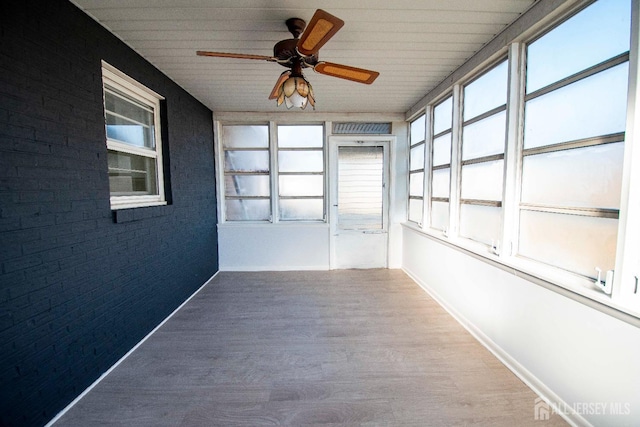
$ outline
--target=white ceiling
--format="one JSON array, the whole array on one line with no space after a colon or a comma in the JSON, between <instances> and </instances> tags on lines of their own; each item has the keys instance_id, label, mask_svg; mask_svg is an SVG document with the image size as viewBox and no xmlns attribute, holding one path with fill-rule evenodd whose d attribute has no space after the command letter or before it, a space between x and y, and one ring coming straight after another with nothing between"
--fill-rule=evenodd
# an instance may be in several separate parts
<instances>
[{"instance_id":1,"label":"white ceiling","mask_svg":"<svg viewBox=\"0 0 640 427\"><path fill-rule=\"evenodd\" d=\"M381 76L371 85L360 84L319 74L310 69L304 72L315 91L317 112L405 113L427 93L532 5L536 0L316 0L312 2L305 0L71 0L78 6L125 42L186 90L215 112L250 111L270 112L283 110L267 97L284 68L277 64L264 61L203 57L196 56L195 50L218 51L271 56L275 42L292 37L283 22L292 16L309 21L316 9L320 8L344 20L346 25L320 50L319 59L379 71Z\"/></svg>"}]
</instances>

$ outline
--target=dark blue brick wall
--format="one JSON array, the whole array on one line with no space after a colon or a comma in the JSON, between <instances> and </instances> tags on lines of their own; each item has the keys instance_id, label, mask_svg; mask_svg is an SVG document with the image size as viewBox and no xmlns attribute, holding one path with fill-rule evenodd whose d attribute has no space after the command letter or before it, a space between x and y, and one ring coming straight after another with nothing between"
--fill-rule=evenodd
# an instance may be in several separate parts
<instances>
[{"instance_id":1,"label":"dark blue brick wall","mask_svg":"<svg viewBox=\"0 0 640 427\"><path fill-rule=\"evenodd\" d=\"M212 119L210 111L112 35L66 0L1 0L0 5L0 426L43 426L218 270ZM110 210L102 94L101 59L167 98L164 109L170 192L170 205L114 212Z\"/></svg>"}]
</instances>

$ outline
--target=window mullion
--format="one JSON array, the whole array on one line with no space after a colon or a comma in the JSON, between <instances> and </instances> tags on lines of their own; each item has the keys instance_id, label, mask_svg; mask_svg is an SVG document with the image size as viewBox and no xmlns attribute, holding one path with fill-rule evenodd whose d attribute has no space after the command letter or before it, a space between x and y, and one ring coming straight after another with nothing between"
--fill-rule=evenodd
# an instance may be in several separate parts
<instances>
[{"instance_id":1,"label":"window mullion","mask_svg":"<svg viewBox=\"0 0 640 427\"><path fill-rule=\"evenodd\" d=\"M522 146L524 103L523 97L525 82L525 47L523 43L516 42L509 45L509 62L506 139L504 158L505 162L505 175L503 191L502 228L502 236L501 245L499 249L500 257L505 258L516 254L517 232L519 214L518 207L522 163L520 157Z\"/></svg>"},{"instance_id":2,"label":"window mullion","mask_svg":"<svg viewBox=\"0 0 640 427\"><path fill-rule=\"evenodd\" d=\"M598 73L626 62L629 60L629 51L604 61L603 62L576 73L535 91L526 95L524 100L527 101L545 95L558 89L562 88L578 81L592 76Z\"/></svg>"},{"instance_id":3,"label":"window mullion","mask_svg":"<svg viewBox=\"0 0 640 427\"><path fill-rule=\"evenodd\" d=\"M537 147L522 150L523 156L535 155L557 151L569 150L578 148L582 148L625 141L625 132L586 138Z\"/></svg>"},{"instance_id":4,"label":"window mullion","mask_svg":"<svg viewBox=\"0 0 640 427\"><path fill-rule=\"evenodd\" d=\"M269 142L270 164L270 190L271 196L270 200L271 206L271 222L275 223L279 222L279 187L278 176L279 172L278 165L278 150L277 127L276 123L273 121L269 121Z\"/></svg>"},{"instance_id":5,"label":"window mullion","mask_svg":"<svg viewBox=\"0 0 640 427\"><path fill-rule=\"evenodd\" d=\"M462 107L463 103L462 94L462 86L459 84L453 86L453 111L452 132L451 155L450 185L449 222L448 235L452 237L457 236L459 229L460 196L461 162L462 122L463 114Z\"/></svg>"},{"instance_id":6,"label":"window mullion","mask_svg":"<svg viewBox=\"0 0 640 427\"><path fill-rule=\"evenodd\" d=\"M463 122L463 126L468 126L493 116L507 109L507 103L500 106L487 111Z\"/></svg>"},{"instance_id":7,"label":"window mullion","mask_svg":"<svg viewBox=\"0 0 640 427\"><path fill-rule=\"evenodd\" d=\"M637 136L640 132L640 109L637 105L640 101L640 33L639 27L640 17L640 0L633 0L632 5L629 68L629 87L627 103L627 117L625 133L626 137L624 152L622 191L618 229L617 255L612 293L613 300L627 307L633 307L637 309L640 305L640 242L638 238L640 234L640 166L637 161L640 149Z\"/></svg>"},{"instance_id":8,"label":"window mullion","mask_svg":"<svg viewBox=\"0 0 640 427\"><path fill-rule=\"evenodd\" d=\"M146 157L153 158L158 158L159 154L157 150L151 150L147 148L138 147L115 140L111 139L107 139L107 148L110 150Z\"/></svg>"},{"instance_id":9,"label":"window mullion","mask_svg":"<svg viewBox=\"0 0 640 427\"><path fill-rule=\"evenodd\" d=\"M323 145L322 149L323 155L323 171L324 175L323 190L323 222L331 224L330 217L332 213L330 207L330 178L329 180L330 172L330 162L329 155L330 157L329 144L329 134L333 128L333 123L330 121L325 121L323 128Z\"/></svg>"},{"instance_id":10,"label":"window mullion","mask_svg":"<svg viewBox=\"0 0 640 427\"><path fill-rule=\"evenodd\" d=\"M431 189L430 180L432 163L433 135L433 106L427 106L425 110L425 147L424 157L423 190L423 204L421 228L426 228L430 227L431 207Z\"/></svg>"}]
</instances>

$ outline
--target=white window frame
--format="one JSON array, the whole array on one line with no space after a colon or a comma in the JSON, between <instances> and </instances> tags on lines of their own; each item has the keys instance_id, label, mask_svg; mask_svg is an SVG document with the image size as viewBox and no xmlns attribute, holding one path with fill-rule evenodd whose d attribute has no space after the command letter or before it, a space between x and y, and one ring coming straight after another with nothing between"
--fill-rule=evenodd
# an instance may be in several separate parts
<instances>
[{"instance_id":1,"label":"white window frame","mask_svg":"<svg viewBox=\"0 0 640 427\"><path fill-rule=\"evenodd\" d=\"M153 110L154 118L154 126L155 150L143 149L111 139L107 135L106 140L107 149L129 154L153 158L156 164L156 182L158 195L126 196L110 196L111 210L142 207L166 205L162 154L162 142L160 122L160 102L165 98L128 76L106 62L102 61L103 95L106 85L121 92ZM105 113L105 135L106 133L106 109L103 98L103 109Z\"/></svg>"},{"instance_id":2,"label":"white window frame","mask_svg":"<svg viewBox=\"0 0 640 427\"><path fill-rule=\"evenodd\" d=\"M453 182L454 178L457 174L457 168L454 163L455 156L458 151L458 141L460 132L456 126L459 109L455 107L460 103L460 99L459 95L460 89L459 85L447 90L432 103L427 108L427 126L426 130L427 136L426 142L425 177L427 181L425 184L425 195L428 201L422 214L426 218L424 222L430 232L448 238L451 229L455 229L455 223L452 228L452 209L457 212L456 208L453 207L454 193L451 186L457 188L457 184ZM451 127L434 134L435 118L435 108L449 99L451 97L452 107ZM447 134L451 134L451 143L449 149L449 163L434 166L434 145L433 147L434 140ZM443 198L438 196L434 196L433 192L432 179L434 170L440 170L443 169L449 169L449 190L448 197ZM449 220L443 229L434 227L432 216L432 208L433 202L448 203Z\"/></svg>"},{"instance_id":3,"label":"white window frame","mask_svg":"<svg viewBox=\"0 0 640 427\"><path fill-rule=\"evenodd\" d=\"M273 166L272 137L269 124L263 122L257 123L225 123L219 127L219 148L220 156L219 169L221 176L220 182L221 186L220 190L222 206L220 213L221 222L232 223L264 223L272 221L274 211L271 201L274 190L272 176ZM225 147L223 138L225 126L231 127L236 126L242 126L251 127L255 126L266 127L267 131L267 147L231 148ZM269 180L269 195L265 196L257 196L253 195L247 196L228 196L226 193L226 176L240 176L244 175L259 176L267 176ZM227 171L225 167L225 153L228 151L267 152L269 169L265 172L260 172L255 170L244 172ZM243 220L227 219L226 212L227 200L269 200L269 216L265 219L255 219Z\"/></svg>"},{"instance_id":4,"label":"white window frame","mask_svg":"<svg viewBox=\"0 0 640 427\"><path fill-rule=\"evenodd\" d=\"M278 163L278 168L273 175L277 186L277 192L275 196L277 208L277 221L285 223L316 222L326 222L327 218L326 203L326 149L326 126L322 123L297 123L293 124L287 123L274 123L275 133L275 156L278 160L280 152L320 152L322 155L322 164L323 168L322 172L285 172L280 170L280 166ZM316 147L281 147L278 138L278 129L282 126L292 127L319 126L322 128L322 145L320 148ZM280 176L322 176L323 186L323 192L322 196L281 196L279 187ZM283 200L322 200L323 211L322 218L306 219L284 219L281 214L280 203Z\"/></svg>"},{"instance_id":5,"label":"white window frame","mask_svg":"<svg viewBox=\"0 0 640 427\"><path fill-rule=\"evenodd\" d=\"M425 202L424 204L425 197L424 196L426 180L426 167L425 169L426 160L423 163L422 168L415 169L411 169L411 153L414 148L422 146L423 154L423 159L426 159L427 153L426 151L427 143L427 129L428 122L426 112L423 113L416 116L413 120L409 122L409 136L408 177L407 184L408 188L407 197L407 215L408 221L415 223L421 227L424 222ZM423 173L423 195L421 196L412 195L410 187L411 177L414 174L418 174ZM417 141L413 141L411 137L413 133L412 133L411 128L417 120L424 120L424 132L421 139ZM411 200L419 200L421 205L420 217L418 221L414 221L409 218Z\"/></svg>"},{"instance_id":6,"label":"white window frame","mask_svg":"<svg viewBox=\"0 0 640 427\"><path fill-rule=\"evenodd\" d=\"M407 125L426 111L427 117L433 117L433 108L453 93L453 133L451 166L452 171L449 218L451 229L447 234L429 227L429 220L422 225L407 221L405 225L470 255L559 293L624 320L636 323L640 317L640 238L640 165L633 156L637 156L640 142L636 136L640 127L640 31L637 26L640 21L640 0L631 0L631 41L629 53L629 72L627 110L618 237L612 295L607 295L592 284L593 280L541 262L516 256L520 206L525 92L526 45L588 6L582 3L561 10L529 28L522 34L514 34L512 41L484 56L484 60L456 77L452 85L440 87L439 94L429 94L425 106L414 110L407 117ZM459 212L453 208L459 203L460 184L458 169L461 163L459 134L462 126L460 94L461 86L488 71L507 54L509 73L506 126L507 140L504 156L504 172L502 236L499 248L487 247L458 236ZM431 216L430 182L425 188L425 219ZM433 150L433 136L430 127L427 133L427 155ZM432 173L431 158L429 154L425 158L425 176Z\"/></svg>"},{"instance_id":7,"label":"white window frame","mask_svg":"<svg viewBox=\"0 0 640 427\"><path fill-rule=\"evenodd\" d=\"M218 217L221 224L233 225L262 224L297 225L304 224L324 224L328 223L327 206L328 202L327 173L328 158L327 153L327 131L331 123L306 121L297 122L279 121L215 121L215 127L217 131L215 135L217 151L216 159L218 174L218 203ZM269 181L270 195L259 198L270 200L270 215L268 220L230 220L226 218L226 207L224 157L225 148L222 136L224 126L267 126L269 139L268 148L258 149L269 152ZM323 159L323 172L303 173L294 172L290 173L286 172L282 175L323 175L323 219L284 219L280 218L279 170L278 159L280 148L278 144L278 126L322 126L323 130L323 148L284 148L284 151L322 151ZM281 199L288 200L319 199L320 196L286 196ZM243 197L232 197L239 200Z\"/></svg>"},{"instance_id":8,"label":"white window frame","mask_svg":"<svg viewBox=\"0 0 640 427\"><path fill-rule=\"evenodd\" d=\"M458 113L454 112L454 121L457 117L457 133L457 140L453 141L458 148L456 161L457 176L451 178L457 182L457 196L456 205L458 222L452 227L460 238L468 240L468 244L479 249L488 249L495 254L499 254L503 233L501 228L493 242L480 242L468 237L460 235L460 223L459 218L464 204L475 206L487 206L500 209L501 224L504 217L504 189L505 183L504 170L506 166L506 153L508 121L509 93L505 94L506 103L485 111L474 117L464 120L463 114L465 103L464 94L467 87L506 61L507 69L510 64L508 56L502 55L499 59L484 66L480 72L474 74L473 77L461 84L458 93L460 101L454 104L454 109L459 108ZM464 127L491 117L505 111L505 143L502 153L462 160L464 140ZM466 199L462 198L462 173L464 166L476 164L486 164L496 160L503 160L503 192L499 201L489 200ZM509 84L509 74L507 70L507 89Z\"/></svg>"}]
</instances>

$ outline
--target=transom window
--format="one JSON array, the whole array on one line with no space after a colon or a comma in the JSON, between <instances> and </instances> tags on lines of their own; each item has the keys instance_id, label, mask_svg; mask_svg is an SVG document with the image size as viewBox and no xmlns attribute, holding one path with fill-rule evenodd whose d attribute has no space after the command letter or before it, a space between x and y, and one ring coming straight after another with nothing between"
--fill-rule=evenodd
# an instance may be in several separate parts
<instances>
[{"instance_id":1,"label":"transom window","mask_svg":"<svg viewBox=\"0 0 640 427\"><path fill-rule=\"evenodd\" d=\"M160 101L162 97L103 62L102 73L103 77L104 101L109 182L111 201L111 207L115 209L162 204L165 203L162 161L162 146L160 128Z\"/></svg>"}]
</instances>

